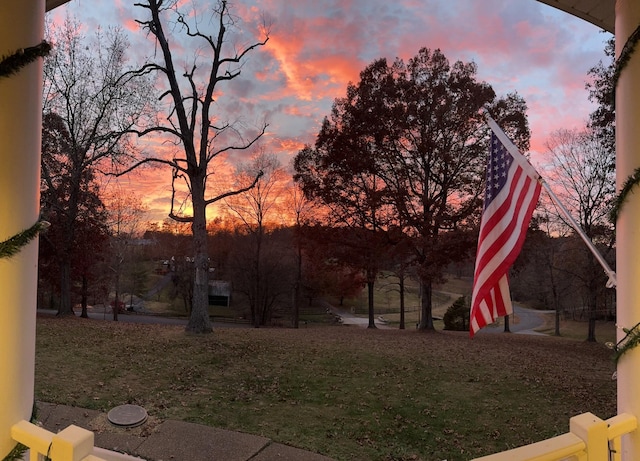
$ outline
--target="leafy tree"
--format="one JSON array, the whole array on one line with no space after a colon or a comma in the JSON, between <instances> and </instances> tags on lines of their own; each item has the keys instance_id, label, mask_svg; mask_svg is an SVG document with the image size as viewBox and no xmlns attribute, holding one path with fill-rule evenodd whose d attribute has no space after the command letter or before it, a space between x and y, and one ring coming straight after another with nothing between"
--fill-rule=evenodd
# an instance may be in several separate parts
<instances>
[{"instance_id":1,"label":"leafy tree","mask_svg":"<svg viewBox=\"0 0 640 461\"><path fill-rule=\"evenodd\" d=\"M362 270L344 259L342 252L344 248L339 235L346 230L315 224L301 227L303 264L305 268L304 276L302 280L302 291L307 298L310 306L316 297L326 295L338 298L339 306L343 306L344 299L358 296L366 284L366 280L363 275Z\"/></svg>"},{"instance_id":2,"label":"leafy tree","mask_svg":"<svg viewBox=\"0 0 640 461\"><path fill-rule=\"evenodd\" d=\"M59 208L58 224L63 229L57 251L60 255L61 297L58 315L73 315L71 300L71 260L78 232L77 225L84 208L90 208L88 188L98 169L125 157L132 147L127 144L126 132L148 107L145 80L139 80L134 83L132 76L126 73L126 52L128 44L120 30L113 30L106 34L99 30L92 41L82 34L80 24L68 17L61 27L53 30L50 38L54 45L54 50L44 64L44 103L45 137L43 147L42 176L48 192L46 197L48 209Z\"/></svg>"},{"instance_id":3,"label":"leafy tree","mask_svg":"<svg viewBox=\"0 0 640 461\"><path fill-rule=\"evenodd\" d=\"M384 158L380 156L376 139L385 138L388 119L381 116L385 99L378 99L374 90L387 84L392 91L394 82L383 61L377 61L361 72L359 85L348 85L346 97L336 99L329 117L325 118L314 147L307 146L299 152L294 161L295 179L308 197L328 208L325 218L326 224L344 228L349 230L340 232L341 237L343 261L362 270L367 283L368 297L369 328L375 328L374 317L374 287L380 270L382 257L386 250L386 233L394 218L394 210L389 204L387 186L380 175Z\"/></svg>"},{"instance_id":4,"label":"leafy tree","mask_svg":"<svg viewBox=\"0 0 640 461\"><path fill-rule=\"evenodd\" d=\"M87 300L90 281L95 280L98 263L104 258L108 239L108 231L106 221L107 215L103 204L99 197L99 192L92 169L85 169L75 185L69 181L73 168L73 163L69 156L70 135L62 118L50 112L43 119L42 155L41 160L41 205L43 218L52 224L49 231L41 239L41 254L40 258L41 278L49 280L51 286L57 286L56 292L67 297L71 307L72 280L81 282L81 296L82 316L87 318ZM73 239L68 235L70 226L74 227ZM69 283L69 292L64 292L65 283ZM58 307L59 311L64 302L61 297ZM73 223L68 217L73 211L74 217ZM71 191L74 187L78 188L72 195Z\"/></svg>"},{"instance_id":5,"label":"leafy tree","mask_svg":"<svg viewBox=\"0 0 640 461\"><path fill-rule=\"evenodd\" d=\"M394 191L394 199L401 220L414 243L414 253L422 289L422 311L420 329L433 330L432 305L431 300L433 283L440 280L444 269L450 262L464 258L475 247L474 228L476 223L487 149L486 144L488 129L482 115L482 109L486 108L520 148L528 149L529 131L525 115L526 105L518 95L512 94L498 99L488 83L475 81L476 64L458 62L451 65L439 50L423 49L405 65L402 61L396 61L393 66L401 84L401 93L406 104L398 126L400 130L385 146L389 167L385 172L385 178Z\"/></svg>"},{"instance_id":6,"label":"leafy tree","mask_svg":"<svg viewBox=\"0 0 640 461\"><path fill-rule=\"evenodd\" d=\"M592 79L586 83L586 88L589 92L589 100L597 105L596 109L590 114L588 126L599 140L605 150L607 158L611 160L615 163L615 90L614 86L615 60L615 38L611 37L607 42L605 46L605 53L609 60L606 64L601 61L589 70L588 75Z\"/></svg>"},{"instance_id":7,"label":"leafy tree","mask_svg":"<svg viewBox=\"0 0 640 461\"><path fill-rule=\"evenodd\" d=\"M468 331L470 319L470 312L464 296L458 298L446 311L443 317L444 325L444 330L463 331Z\"/></svg>"},{"instance_id":8,"label":"leafy tree","mask_svg":"<svg viewBox=\"0 0 640 461\"><path fill-rule=\"evenodd\" d=\"M72 281L76 280L82 283L81 298L82 316L87 317L87 296L90 282L95 276L94 272L103 255L108 237L108 231L106 227L106 211L100 198L93 168L84 168L81 172L75 171L74 158L70 155L71 147L70 135L62 118L53 113L48 113L43 118L41 170L41 205L43 218L51 224L49 231L41 239L41 252L40 265L43 276L58 287L56 291L60 296L58 307L58 315L73 314L72 305Z\"/></svg>"},{"instance_id":9,"label":"leafy tree","mask_svg":"<svg viewBox=\"0 0 640 461\"><path fill-rule=\"evenodd\" d=\"M486 108L522 150L528 149L529 134L524 100L515 93L498 99L489 84L476 81L476 64L457 62L452 65L440 51L423 48L407 64L398 59L390 66L385 59L376 60L362 72L360 84L348 86L346 98L337 101L330 117L324 123L314 149L306 148L296 157L296 179L305 185L305 192L331 207L351 199L347 215L358 217L374 231L400 225L412 244L412 256L422 287L421 329L434 329L431 308L432 285L441 278L443 270L450 262L461 258L474 247L473 229L477 225L480 208L480 195L487 147L488 129L481 112Z\"/></svg>"},{"instance_id":10,"label":"leafy tree","mask_svg":"<svg viewBox=\"0 0 640 461\"><path fill-rule=\"evenodd\" d=\"M242 47L235 47L231 39L237 27L237 18L233 16L227 0L220 0L206 13L210 16L204 21L200 13L191 15L180 11L179 2L172 0L147 0L135 4L148 12L149 18L138 21L155 40L162 56L162 62L147 64L140 69L139 74L153 73L159 75L165 86L161 91L160 99L166 102L164 120L157 119L136 130L139 136L156 135L169 139L182 148L181 152L174 152L172 158L146 157L121 172L123 174L145 163L153 162L169 166L172 170L172 204L169 216L176 221L191 224L194 270L193 305L186 330L195 333L207 333L212 331L208 310L208 266L206 210L209 205L232 195L246 191L255 185L259 175L247 187L210 196L209 180L213 177L214 161L220 155L249 148L265 131L266 125L249 136L249 140L232 138L239 128L214 116L215 102L220 93L220 85L237 78L247 55L256 48L265 45L268 39L268 31L263 27L264 40ZM181 71L177 69L175 53L183 49L178 46L178 33L182 33L198 47L190 67ZM183 201L178 207L181 180L187 191L186 201L190 202L192 214L182 212ZM204 24L217 26L217 32L211 35L200 28ZM177 33L172 38L170 31Z\"/></svg>"}]
</instances>

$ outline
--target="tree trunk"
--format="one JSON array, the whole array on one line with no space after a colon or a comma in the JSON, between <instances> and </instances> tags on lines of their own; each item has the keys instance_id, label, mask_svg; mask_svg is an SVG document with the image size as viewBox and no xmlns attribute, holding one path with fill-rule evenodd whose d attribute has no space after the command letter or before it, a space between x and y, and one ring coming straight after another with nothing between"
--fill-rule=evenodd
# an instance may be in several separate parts
<instances>
[{"instance_id":1,"label":"tree trunk","mask_svg":"<svg viewBox=\"0 0 640 461\"><path fill-rule=\"evenodd\" d=\"M369 319L368 328L374 329L377 328L375 324L374 311L374 291L375 279L371 279L367 281L368 297L368 315Z\"/></svg>"},{"instance_id":2,"label":"tree trunk","mask_svg":"<svg viewBox=\"0 0 640 461\"><path fill-rule=\"evenodd\" d=\"M204 199L204 190L203 181L199 181L193 180L192 185L193 214L192 233L193 237L194 277L193 301L189 321L186 327L187 332L199 334L206 333L211 333L213 330L208 311L208 243L206 227L206 205Z\"/></svg>"},{"instance_id":3,"label":"tree trunk","mask_svg":"<svg viewBox=\"0 0 640 461\"><path fill-rule=\"evenodd\" d=\"M60 304L58 308L57 316L62 316L75 315L71 303L71 295L70 291L71 281L71 263L68 257L63 257L60 263L60 284L61 282L60 291L61 294L60 299Z\"/></svg>"},{"instance_id":4,"label":"tree trunk","mask_svg":"<svg viewBox=\"0 0 640 461\"><path fill-rule=\"evenodd\" d=\"M509 333L510 331L510 316L508 315L507 314L504 318L504 331L505 333Z\"/></svg>"},{"instance_id":5,"label":"tree trunk","mask_svg":"<svg viewBox=\"0 0 640 461\"><path fill-rule=\"evenodd\" d=\"M590 273L590 278L588 286L589 291L588 296L589 296L588 307L588 331L587 342L596 342L595 330L596 326L596 321L598 302L598 289L599 291L598 282L598 265L593 254L589 253L588 257L589 267L591 268Z\"/></svg>"},{"instance_id":6,"label":"tree trunk","mask_svg":"<svg viewBox=\"0 0 640 461\"><path fill-rule=\"evenodd\" d=\"M587 342L596 342L595 327L596 329L596 304L595 299L592 299L589 306L588 331Z\"/></svg>"},{"instance_id":7,"label":"tree trunk","mask_svg":"<svg viewBox=\"0 0 640 461\"><path fill-rule=\"evenodd\" d=\"M82 279L81 305L82 310L81 313L81 317L84 318L88 318L87 306L88 290L88 279L86 275L87 274L83 274Z\"/></svg>"},{"instance_id":8,"label":"tree trunk","mask_svg":"<svg viewBox=\"0 0 640 461\"><path fill-rule=\"evenodd\" d=\"M299 307L301 299L302 275L302 247L300 241L300 230L298 225L297 234L298 232L297 253L297 268L296 281L294 291L293 321L293 328L299 328L300 307Z\"/></svg>"},{"instance_id":9,"label":"tree trunk","mask_svg":"<svg viewBox=\"0 0 640 461\"><path fill-rule=\"evenodd\" d=\"M115 281L115 296L114 303L112 311L113 317L113 321L118 321L119 306L120 302L119 295L119 268L116 272ZM119 266L119 262L118 265Z\"/></svg>"},{"instance_id":10,"label":"tree trunk","mask_svg":"<svg viewBox=\"0 0 640 461\"><path fill-rule=\"evenodd\" d=\"M554 336L561 336L560 327L560 306L559 297L557 293L557 289L552 275L551 279L552 283L552 293L554 302L555 316L555 327Z\"/></svg>"},{"instance_id":11,"label":"tree trunk","mask_svg":"<svg viewBox=\"0 0 640 461\"><path fill-rule=\"evenodd\" d=\"M404 279L404 275L399 278L399 285L400 307L400 324L399 329L405 329L405 292Z\"/></svg>"},{"instance_id":12,"label":"tree trunk","mask_svg":"<svg viewBox=\"0 0 640 461\"><path fill-rule=\"evenodd\" d=\"M78 213L78 197L80 186L78 174L74 173L71 179L71 188L68 206L65 216L65 220L63 225L65 232L60 254L61 278L61 285L60 289L61 297L57 316L75 315L71 302L71 255L74 250L75 238L75 223Z\"/></svg>"},{"instance_id":13,"label":"tree trunk","mask_svg":"<svg viewBox=\"0 0 640 461\"><path fill-rule=\"evenodd\" d=\"M257 317L257 322L255 326L257 327L265 325L266 321L265 314L266 297L262 285L261 268L262 242L263 230L261 224L258 224L258 228L256 232L256 248L254 264L255 272L255 289Z\"/></svg>"},{"instance_id":14,"label":"tree trunk","mask_svg":"<svg viewBox=\"0 0 640 461\"><path fill-rule=\"evenodd\" d=\"M430 280L428 281L421 281L421 289L422 293L421 306L421 319L418 328L420 330L436 331L435 330L433 322L432 309L432 284Z\"/></svg>"}]
</instances>

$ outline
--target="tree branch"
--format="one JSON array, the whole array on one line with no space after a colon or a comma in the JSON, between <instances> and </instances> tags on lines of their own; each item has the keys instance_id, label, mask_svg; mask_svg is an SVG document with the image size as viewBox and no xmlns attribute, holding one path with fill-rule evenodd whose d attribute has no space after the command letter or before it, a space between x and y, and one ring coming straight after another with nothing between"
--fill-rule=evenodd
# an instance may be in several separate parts
<instances>
[{"instance_id":1,"label":"tree branch","mask_svg":"<svg viewBox=\"0 0 640 461\"><path fill-rule=\"evenodd\" d=\"M145 158L135 163L135 164L120 172L114 173L116 174L110 173L114 176L119 177L130 172L144 164L151 163L158 163L170 166L186 174L186 169L178 165L177 160L167 160L156 158Z\"/></svg>"},{"instance_id":2,"label":"tree branch","mask_svg":"<svg viewBox=\"0 0 640 461\"><path fill-rule=\"evenodd\" d=\"M206 161L209 162L215 157L223 153L230 151L238 150L238 151L242 150L246 150L250 148L254 144L263 136L266 131L266 128L270 125L264 124L259 134L258 134L248 143L242 146L227 146L223 148L213 152L207 155Z\"/></svg>"},{"instance_id":3,"label":"tree branch","mask_svg":"<svg viewBox=\"0 0 640 461\"><path fill-rule=\"evenodd\" d=\"M265 173L261 170L256 176L253 181L249 186L234 191L230 191L212 198L205 201L205 206L210 204L228 197L236 195L241 194L250 190L257 184L260 179Z\"/></svg>"}]
</instances>

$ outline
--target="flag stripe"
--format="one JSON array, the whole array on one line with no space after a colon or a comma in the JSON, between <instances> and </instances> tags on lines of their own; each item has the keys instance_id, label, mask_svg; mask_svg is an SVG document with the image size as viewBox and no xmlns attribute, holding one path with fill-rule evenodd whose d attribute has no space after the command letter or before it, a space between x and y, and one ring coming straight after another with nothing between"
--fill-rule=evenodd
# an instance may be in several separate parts
<instances>
[{"instance_id":1,"label":"flag stripe","mask_svg":"<svg viewBox=\"0 0 640 461\"><path fill-rule=\"evenodd\" d=\"M494 258L501 254L505 254L513 245L513 233L522 217L524 195L531 190L526 188L528 181L523 177L523 184L518 184L517 200L511 200L516 194L515 190L510 193L509 202L505 202L503 207L493 214L483 229L480 242L482 242L478 250L478 268L484 267L488 263L487 258ZM518 219L512 219L515 215Z\"/></svg>"},{"instance_id":2,"label":"flag stripe","mask_svg":"<svg viewBox=\"0 0 640 461\"><path fill-rule=\"evenodd\" d=\"M528 225L529 209L522 205L531 200L536 188L521 188L518 200L514 200L512 205L502 217L485 237L478 252L474 286L479 290L486 285L487 281L494 285L500 277L515 260L519 252L524 234ZM494 279L489 278L493 274Z\"/></svg>"},{"instance_id":3,"label":"flag stripe","mask_svg":"<svg viewBox=\"0 0 640 461\"><path fill-rule=\"evenodd\" d=\"M471 330L476 331L490 323L491 323L499 316L503 316L512 313L512 307L509 295L507 278L504 274L497 286L499 290L499 297L494 294L495 288L490 289L490 297L494 307L491 311L486 301L480 301L479 308L480 315L473 318L471 322Z\"/></svg>"},{"instance_id":4,"label":"flag stripe","mask_svg":"<svg viewBox=\"0 0 640 461\"><path fill-rule=\"evenodd\" d=\"M508 281L508 271L520 252L532 214L537 204L541 188L538 174L495 123L491 120L492 133L487 169L487 177L485 199L485 208L482 216L476 261L471 309L470 330L471 338L480 329L493 322L499 317L513 313Z\"/></svg>"}]
</instances>

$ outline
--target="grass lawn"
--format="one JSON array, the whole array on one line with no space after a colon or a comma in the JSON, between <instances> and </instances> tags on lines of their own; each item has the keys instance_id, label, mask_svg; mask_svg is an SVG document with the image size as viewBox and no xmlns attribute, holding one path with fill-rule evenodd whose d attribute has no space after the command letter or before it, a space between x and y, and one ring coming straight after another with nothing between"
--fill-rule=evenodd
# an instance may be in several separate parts
<instances>
[{"instance_id":1,"label":"grass lawn","mask_svg":"<svg viewBox=\"0 0 640 461\"><path fill-rule=\"evenodd\" d=\"M222 328L207 336L186 335L182 327L126 324L76 318L62 319L40 317L37 324L36 396L38 400L104 410L126 403L141 404L155 420L171 418L267 436L276 441L315 451L339 460L465 460L547 438L567 431L570 416L589 411L604 419L615 415L616 383L610 379L615 368L610 351L601 344L561 338L503 334L481 334L471 341L466 333L447 332L425 333L414 330L372 330L345 326L284 329Z\"/></svg>"}]
</instances>

